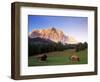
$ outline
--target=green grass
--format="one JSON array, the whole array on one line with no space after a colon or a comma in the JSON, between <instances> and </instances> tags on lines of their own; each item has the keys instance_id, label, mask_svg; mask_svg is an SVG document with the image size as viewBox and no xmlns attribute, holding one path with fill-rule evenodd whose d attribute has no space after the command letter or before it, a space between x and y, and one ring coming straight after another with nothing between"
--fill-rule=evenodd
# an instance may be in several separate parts
<instances>
[{"instance_id":1,"label":"green grass","mask_svg":"<svg viewBox=\"0 0 100 82\"><path fill-rule=\"evenodd\" d=\"M48 57L47 56L47 60L43 62L39 62L36 57L37 56L32 56L28 58L28 65L31 66L40 66L53 65L64 65L77 64L87 64L87 56L88 58L87 53L87 49L82 51L77 52L73 52L73 50L71 49L62 51L58 52L60 51L54 52L46 53ZM74 62L70 60L71 55L73 55L73 53L79 56L80 57L80 61L74 61Z\"/></svg>"}]
</instances>

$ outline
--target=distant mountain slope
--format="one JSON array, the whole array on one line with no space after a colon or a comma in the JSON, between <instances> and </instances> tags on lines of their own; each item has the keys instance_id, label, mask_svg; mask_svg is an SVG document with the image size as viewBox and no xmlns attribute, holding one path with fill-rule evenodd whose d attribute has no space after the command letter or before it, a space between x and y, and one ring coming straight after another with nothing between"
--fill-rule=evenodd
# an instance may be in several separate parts
<instances>
[{"instance_id":1,"label":"distant mountain slope","mask_svg":"<svg viewBox=\"0 0 100 82\"><path fill-rule=\"evenodd\" d=\"M71 44L77 44L78 43L75 39L74 37L70 36L64 34L63 31L57 29L53 27L51 28L46 29L32 30L33 31L29 33L29 38L32 38L30 39L40 37L42 39L48 40L58 43L56 42L60 42L64 44L66 43Z\"/></svg>"},{"instance_id":2,"label":"distant mountain slope","mask_svg":"<svg viewBox=\"0 0 100 82\"><path fill-rule=\"evenodd\" d=\"M38 37L35 38L28 38L29 43L33 43L36 44L34 43L39 44L47 44L56 43L48 39L45 39Z\"/></svg>"}]
</instances>

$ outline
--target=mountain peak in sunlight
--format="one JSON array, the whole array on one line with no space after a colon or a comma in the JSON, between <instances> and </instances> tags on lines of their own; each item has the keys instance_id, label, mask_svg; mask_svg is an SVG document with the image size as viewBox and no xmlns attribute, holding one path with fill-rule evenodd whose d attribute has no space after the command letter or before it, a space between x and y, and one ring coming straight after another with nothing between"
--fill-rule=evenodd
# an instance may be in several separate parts
<instances>
[{"instance_id":1,"label":"mountain peak in sunlight","mask_svg":"<svg viewBox=\"0 0 100 82\"><path fill-rule=\"evenodd\" d=\"M29 33L29 37L31 38L35 38L39 37L44 39L48 39L55 42L60 42L64 44L66 43L71 44L77 44L78 43L76 39L72 36L65 35L63 31L55 28L56 27L49 27L51 28L43 29L31 30L33 31Z\"/></svg>"}]
</instances>

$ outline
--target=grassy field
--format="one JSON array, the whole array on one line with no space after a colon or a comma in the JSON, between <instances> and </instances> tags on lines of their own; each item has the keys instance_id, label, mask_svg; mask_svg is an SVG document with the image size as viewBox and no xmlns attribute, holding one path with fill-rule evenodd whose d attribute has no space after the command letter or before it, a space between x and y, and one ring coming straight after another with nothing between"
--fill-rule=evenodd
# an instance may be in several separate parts
<instances>
[{"instance_id":1,"label":"grassy field","mask_svg":"<svg viewBox=\"0 0 100 82\"><path fill-rule=\"evenodd\" d=\"M47 56L47 60L43 62L39 62L36 57L37 56L34 56L28 57L28 65L31 66L40 66L53 65L64 65L77 64L87 64L88 63L87 60L87 56L88 58L87 53L87 49L86 49L82 51L76 52L74 53L80 57L80 61L73 61L75 62L71 61L70 57L71 57L72 54L73 56L73 50L71 49L68 50L61 51L59 52L60 51L54 52L46 53L48 57Z\"/></svg>"}]
</instances>

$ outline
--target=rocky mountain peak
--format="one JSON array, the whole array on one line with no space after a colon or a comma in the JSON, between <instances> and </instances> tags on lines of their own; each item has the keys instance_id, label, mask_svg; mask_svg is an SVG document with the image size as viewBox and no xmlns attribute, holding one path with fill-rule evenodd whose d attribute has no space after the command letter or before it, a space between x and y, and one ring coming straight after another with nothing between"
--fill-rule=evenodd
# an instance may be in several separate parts
<instances>
[{"instance_id":1,"label":"rocky mountain peak","mask_svg":"<svg viewBox=\"0 0 100 82\"><path fill-rule=\"evenodd\" d=\"M29 37L32 38L34 38L39 37L44 39L48 39L55 42L60 42L64 44L66 43L70 44L74 44L77 43L77 42L74 37L71 37L64 34L63 31L60 30L55 28L56 27L50 27L52 28L43 29L35 30L31 30L33 31L29 33Z\"/></svg>"}]
</instances>

